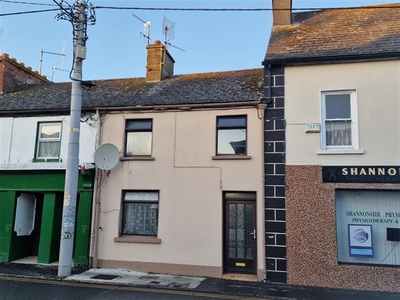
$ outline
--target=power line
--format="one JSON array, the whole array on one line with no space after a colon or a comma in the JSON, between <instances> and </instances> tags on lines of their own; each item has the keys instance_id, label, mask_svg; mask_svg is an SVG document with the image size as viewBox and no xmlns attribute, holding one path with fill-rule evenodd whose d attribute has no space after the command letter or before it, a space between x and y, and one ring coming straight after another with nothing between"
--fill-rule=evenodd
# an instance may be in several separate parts
<instances>
[{"instance_id":1,"label":"power line","mask_svg":"<svg viewBox=\"0 0 400 300\"><path fill-rule=\"evenodd\" d=\"M400 6L386 5L384 6L370 6L348 7L326 8L300 8L284 9L262 8L180 8L158 7L125 7L103 6L91 6L90 9L99 9L122 10L136 10L159 11L172 11L215 12L249 12L276 11L278 10L281 11L289 10L294 11L312 11L335 10L354 10L377 9L400 9ZM6 16L30 14L55 11L60 10L57 8L55 9L40 10L30 11L16 12L6 13L0 14L0 17ZM5 2L17 4L28 4L33 5L52 6L56 5L31 2L16 1L6 0L0 0L0 2Z\"/></svg>"},{"instance_id":2,"label":"power line","mask_svg":"<svg viewBox=\"0 0 400 300\"><path fill-rule=\"evenodd\" d=\"M29 14L45 12L56 11L60 10L57 8L55 9L39 10L31 11L15 12L10 13L6 13L0 14L0 17L6 16L17 15Z\"/></svg>"},{"instance_id":3,"label":"power line","mask_svg":"<svg viewBox=\"0 0 400 300\"><path fill-rule=\"evenodd\" d=\"M20 1L4 0L0 0L0 2L10 3L17 4L24 4L33 5L50 6L57 6L53 4L48 4L32 2Z\"/></svg>"},{"instance_id":4,"label":"power line","mask_svg":"<svg viewBox=\"0 0 400 300\"><path fill-rule=\"evenodd\" d=\"M289 9L259 8L179 8L157 7L126 7L104 6L93 6L93 8L98 9L124 10L138 10L161 11L195 11L218 12L246 12L269 11L288 11L286 10L295 11L310 11L333 10L350 10L373 9L391 9L393 8L400 9L400 6L387 5L383 6L368 6L348 7L326 8L293 8Z\"/></svg>"}]
</instances>

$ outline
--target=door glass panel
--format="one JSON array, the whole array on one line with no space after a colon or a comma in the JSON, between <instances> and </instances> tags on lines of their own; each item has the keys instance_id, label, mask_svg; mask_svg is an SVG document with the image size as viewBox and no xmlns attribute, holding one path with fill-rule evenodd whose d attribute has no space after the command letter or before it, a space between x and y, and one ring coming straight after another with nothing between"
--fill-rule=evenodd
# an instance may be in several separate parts
<instances>
[{"instance_id":1,"label":"door glass panel","mask_svg":"<svg viewBox=\"0 0 400 300\"><path fill-rule=\"evenodd\" d=\"M246 259L253 259L253 242L254 236L252 235L253 231L253 206L248 204L246 206Z\"/></svg>"},{"instance_id":2,"label":"door glass panel","mask_svg":"<svg viewBox=\"0 0 400 300\"><path fill-rule=\"evenodd\" d=\"M244 242L245 234L245 220L244 205L242 204L237 204L237 258L244 258L245 256L245 240Z\"/></svg>"},{"instance_id":3,"label":"door glass panel","mask_svg":"<svg viewBox=\"0 0 400 300\"><path fill-rule=\"evenodd\" d=\"M257 255L255 245L256 237L253 235L256 223L255 217L256 207L256 201L247 200L249 199L256 198L250 193L238 193L232 192L229 196L237 196L233 199L226 199L225 206L224 247L224 272L250 273L255 274L257 266L256 259ZM246 197L243 201L239 196L239 194L245 195Z\"/></svg>"},{"instance_id":4,"label":"door glass panel","mask_svg":"<svg viewBox=\"0 0 400 300\"><path fill-rule=\"evenodd\" d=\"M229 204L229 212L228 225L229 235L228 242L229 254L229 258L235 258L236 256L236 205L234 204Z\"/></svg>"}]
</instances>

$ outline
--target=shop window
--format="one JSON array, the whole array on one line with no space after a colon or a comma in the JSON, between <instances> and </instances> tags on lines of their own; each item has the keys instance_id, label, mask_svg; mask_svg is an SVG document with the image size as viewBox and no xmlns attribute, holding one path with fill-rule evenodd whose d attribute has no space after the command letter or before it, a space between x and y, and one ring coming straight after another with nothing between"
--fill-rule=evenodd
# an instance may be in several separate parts
<instances>
[{"instance_id":1,"label":"shop window","mask_svg":"<svg viewBox=\"0 0 400 300\"><path fill-rule=\"evenodd\" d=\"M387 265L400 265L400 191L351 190L336 190L336 210L338 253L338 263L368 264Z\"/></svg>"},{"instance_id":2,"label":"shop window","mask_svg":"<svg viewBox=\"0 0 400 300\"><path fill-rule=\"evenodd\" d=\"M321 125L322 123L322 150L339 150L343 151L350 150L359 150L358 122L356 91L331 91L329 92L322 92L322 110L321 114L322 118Z\"/></svg>"},{"instance_id":3,"label":"shop window","mask_svg":"<svg viewBox=\"0 0 400 300\"><path fill-rule=\"evenodd\" d=\"M246 155L247 151L247 116L218 116L217 119L217 155Z\"/></svg>"},{"instance_id":4,"label":"shop window","mask_svg":"<svg viewBox=\"0 0 400 300\"><path fill-rule=\"evenodd\" d=\"M35 158L39 160L56 159L60 158L61 134L61 122L47 122L43 123L38 123L38 131L36 149L36 153Z\"/></svg>"},{"instance_id":5,"label":"shop window","mask_svg":"<svg viewBox=\"0 0 400 300\"><path fill-rule=\"evenodd\" d=\"M125 191L123 195L123 206L122 229L121 234L125 235L157 236L158 226L159 193L154 191Z\"/></svg>"},{"instance_id":6,"label":"shop window","mask_svg":"<svg viewBox=\"0 0 400 300\"><path fill-rule=\"evenodd\" d=\"M130 120L126 120L126 124L125 129L126 137L125 156L151 156L152 148L152 119L132 119Z\"/></svg>"}]
</instances>

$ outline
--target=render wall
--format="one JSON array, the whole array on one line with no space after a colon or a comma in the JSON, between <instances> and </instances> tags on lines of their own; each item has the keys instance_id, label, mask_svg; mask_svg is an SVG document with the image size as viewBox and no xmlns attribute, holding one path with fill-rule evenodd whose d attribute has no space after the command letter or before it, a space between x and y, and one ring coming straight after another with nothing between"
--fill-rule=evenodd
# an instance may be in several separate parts
<instances>
[{"instance_id":1,"label":"render wall","mask_svg":"<svg viewBox=\"0 0 400 300\"><path fill-rule=\"evenodd\" d=\"M339 240L347 240L346 235L338 234L338 217L336 191L399 191L400 185L381 181L384 177L365 176L365 182L361 182L363 174L350 177L351 183L335 182L326 182L323 171L324 167L334 166L361 167L380 166L393 167L396 171L400 163L400 68L398 60L384 62L370 62L290 67L285 67L285 109L286 131L286 182L287 270L289 284L335 288L370 290L399 291L398 278L399 270L397 265L371 264L369 258L359 257L352 263L339 262L338 255L339 251L338 246ZM319 132L305 133L306 124L321 124L321 91L355 89L357 94L360 148L364 150L364 154L328 154L324 155L316 153L321 149L321 137ZM370 212L370 206L362 206L364 199L361 197L353 200L360 208L361 213ZM367 219L366 223L356 223L356 225L372 225L372 235L377 238L375 220ZM379 206L380 199L376 199L376 210L385 212L385 208ZM400 203L395 202L393 211L400 211ZM386 236L382 236L385 244L396 246L394 242L386 241ZM394 176L386 176L383 180L396 178ZM375 250L383 245L375 243ZM337 180L336 173L332 181ZM397 253L397 248L392 248ZM398 227L391 225L387 227Z\"/></svg>"},{"instance_id":2,"label":"render wall","mask_svg":"<svg viewBox=\"0 0 400 300\"><path fill-rule=\"evenodd\" d=\"M101 200L98 258L100 266L130 268L138 270L202 276L221 277L223 273L223 201L222 196L224 191L248 191L255 192L257 196L257 270L259 280L264 279L265 259L264 247L263 162L262 122L255 108L243 109L137 113L111 114L104 116L101 139L101 143L113 143L123 154L125 119L136 118L153 118L153 160L134 160L120 161L101 185L99 192ZM158 243L140 242L116 241L120 234L121 214L122 190L159 190ZM216 142L216 117L224 115L247 115L247 142L249 159L215 160Z\"/></svg>"},{"instance_id":3,"label":"render wall","mask_svg":"<svg viewBox=\"0 0 400 300\"><path fill-rule=\"evenodd\" d=\"M337 64L314 66L290 67L285 68L285 112L287 141L286 145L287 157L285 162L289 165L315 165L328 164L339 165L347 163L358 164L398 164L400 160L400 65L399 61L378 62ZM361 155L318 155L317 151L321 148L321 138L320 133L305 133L305 124L320 123L321 109L321 91L340 90L356 89L358 101L358 118L360 138L360 148L366 151Z\"/></svg>"},{"instance_id":4,"label":"render wall","mask_svg":"<svg viewBox=\"0 0 400 300\"><path fill-rule=\"evenodd\" d=\"M69 120L69 116L55 116L53 117L38 117L4 118L0 118L0 169L52 169L65 168L67 157L70 125ZM37 130L38 122L46 122L49 121L62 121L61 148L60 155L61 163L31 163L34 157L35 147L37 136ZM83 164L93 163L94 152L96 148L97 125L95 124L92 126L86 123L81 123L80 134L80 148L79 161Z\"/></svg>"}]
</instances>

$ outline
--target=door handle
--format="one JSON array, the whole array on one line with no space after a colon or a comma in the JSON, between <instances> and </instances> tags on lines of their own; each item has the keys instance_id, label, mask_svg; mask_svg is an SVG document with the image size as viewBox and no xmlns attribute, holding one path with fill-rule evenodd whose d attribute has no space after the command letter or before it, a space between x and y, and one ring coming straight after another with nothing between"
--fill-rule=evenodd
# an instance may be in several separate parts
<instances>
[{"instance_id":1,"label":"door handle","mask_svg":"<svg viewBox=\"0 0 400 300\"><path fill-rule=\"evenodd\" d=\"M256 240L256 229L254 229L252 230L254 231L249 234L252 235L254 240L255 238Z\"/></svg>"}]
</instances>

